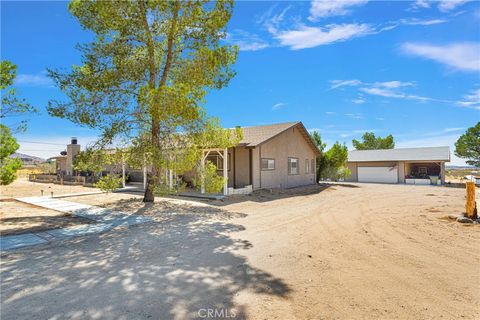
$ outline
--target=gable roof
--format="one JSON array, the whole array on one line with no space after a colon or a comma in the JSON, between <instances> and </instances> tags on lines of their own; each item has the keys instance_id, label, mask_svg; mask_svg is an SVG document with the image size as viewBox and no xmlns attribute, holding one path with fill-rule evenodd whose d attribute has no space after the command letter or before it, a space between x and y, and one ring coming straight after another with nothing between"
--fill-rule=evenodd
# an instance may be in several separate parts
<instances>
[{"instance_id":1,"label":"gable roof","mask_svg":"<svg viewBox=\"0 0 480 320\"><path fill-rule=\"evenodd\" d=\"M443 147L433 147L411 148L385 149L377 150L357 150L349 151L348 156L348 162L386 161L450 161L450 151L448 146Z\"/></svg>"},{"instance_id":2,"label":"gable roof","mask_svg":"<svg viewBox=\"0 0 480 320\"><path fill-rule=\"evenodd\" d=\"M274 138L285 131L293 127L298 128L303 136L307 142L318 155L322 154L313 141L310 135L302 123L303 122L288 122L286 123L282 123L267 125L244 127L241 128L243 132L243 139L238 144L247 147L254 147L259 146L264 143Z\"/></svg>"}]
</instances>

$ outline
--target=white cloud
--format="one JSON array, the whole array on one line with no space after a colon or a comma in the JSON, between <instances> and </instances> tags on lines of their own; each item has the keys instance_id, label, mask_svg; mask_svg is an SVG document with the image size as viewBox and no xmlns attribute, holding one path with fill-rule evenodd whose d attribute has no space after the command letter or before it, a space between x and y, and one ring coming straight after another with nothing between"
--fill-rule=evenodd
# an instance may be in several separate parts
<instances>
[{"instance_id":1,"label":"white cloud","mask_svg":"<svg viewBox=\"0 0 480 320\"><path fill-rule=\"evenodd\" d=\"M352 132L357 134L362 133L362 134L366 132L380 132L383 130L375 129L356 129L358 130L353 130Z\"/></svg>"},{"instance_id":2,"label":"white cloud","mask_svg":"<svg viewBox=\"0 0 480 320\"><path fill-rule=\"evenodd\" d=\"M431 3L435 3L439 5L437 6L440 11L445 12L451 11L464 4L471 1L472 0L442 0L438 1L428 0L418 0L412 4L411 9L415 10L422 9L426 9L431 8Z\"/></svg>"},{"instance_id":3,"label":"white cloud","mask_svg":"<svg viewBox=\"0 0 480 320\"><path fill-rule=\"evenodd\" d=\"M290 47L290 49L295 50L315 47L323 45L326 45L341 41L345 41L357 37L365 36L375 31L368 25L366 24L333 24L323 27L309 27L301 24L296 30L280 31L273 35L279 40L281 45Z\"/></svg>"},{"instance_id":4,"label":"white cloud","mask_svg":"<svg viewBox=\"0 0 480 320\"><path fill-rule=\"evenodd\" d=\"M270 46L265 40L261 39L258 35L250 33L243 30L237 29L227 34L225 41L233 45L237 45L241 51L255 51L264 49Z\"/></svg>"},{"instance_id":5,"label":"white cloud","mask_svg":"<svg viewBox=\"0 0 480 320\"><path fill-rule=\"evenodd\" d=\"M358 113L347 113L344 115L352 119L362 119L364 118L362 114Z\"/></svg>"},{"instance_id":6,"label":"white cloud","mask_svg":"<svg viewBox=\"0 0 480 320\"><path fill-rule=\"evenodd\" d=\"M427 26L431 25L440 24L448 22L448 20L444 19L425 19L425 20L414 18L412 19L404 19L400 20L400 23L406 25L420 25Z\"/></svg>"},{"instance_id":7,"label":"white cloud","mask_svg":"<svg viewBox=\"0 0 480 320\"><path fill-rule=\"evenodd\" d=\"M372 95L380 96L388 98L395 98L402 99L413 100L421 102L432 101L442 102L446 102L446 101L438 99L434 99L429 97L408 94L387 88L371 87L363 87L359 89L359 90L365 93Z\"/></svg>"},{"instance_id":8,"label":"white cloud","mask_svg":"<svg viewBox=\"0 0 480 320\"><path fill-rule=\"evenodd\" d=\"M445 12L450 11L462 5L467 2L469 2L469 0L440 0L438 6L439 10Z\"/></svg>"},{"instance_id":9,"label":"white cloud","mask_svg":"<svg viewBox=\"0 0 480 320\"><path fill-rule=\"evenodd\" d=\"M416 43L407 43L402 44L402 50L406 53L418 56L435 61L453 68L465 71L480 71L480 43L467 42L461 43L453 43L445 45L436 45Z\"/></svg>"},{"instance_id":10,"label":"white cloud","mask_svg":"<svg viewBox=\"0 0 480 320\"><path fill-rule=\"evenodd\" d=\"M362 84L362 82L358 80L354 79L350 80L331 80L329 81L332 89L335 89L344 86L357 86Z\"/></svg>"},{"instance_id":11,"label":"white cloud","mask_svg":"<svg viewBox=\"0 0 480 320\"><path fill-rule=\"evenodd\" d=\"M442 99L406 93L404 88L415 86L415 82L411 82L397 81L398 80L380 82L368 83L356 79L354 80L330 80L329 82L332 89L336 89L345 86L357 87L356 90L360 91L359 94L360 97L351 101L354 103L360 104L366 101L362 95L362 94L366 93L366 94L388 98L411 100L419 102L435 102L442 103L479 110L480 110L480 88L476 89L465 95L460 100L456 99Z\"/></svg>"},{"instance_id":12,"label":"white cloud","mask_svg":"<svg viewBox=\"0 0 480 320\"><path fill-rule=\"evenodd\" d=\"M411 6L415 9L422 8L430 8L430 4L428 0L418 0Z\"/></svg>"},{"instance_id":13,"label":"white cloud","mask_svg":"<svg viewBox=\"0 0 480 320\"><path fill-rule=\"evenodd\" d=\"M277 103L272 106L272 110L274 110L274 111L282 108L287 105L287 103L279 102L281 103Z\"/></svg>"},{"instance_id":14,"label":"white cloud","mask_svg":"<svg viewBox=\"0 0 480 320\"><path fill-rule=\"evenodd\" d=\"M357 104L361 104L365 103L365 100L362 98L355 98L357 99L353 99L352 102L352 103Z\"/></svg>"},{"instance_id":15,"label":"white cloud","mask_svg":"<svg viewBox=\"0 0 480 320\"><path fill-rule=\"evenodd\" d=\"M15 85L26 86L34 86L47 87L51 87L53 86L53 82L50 78L45 75L45 72L42 72L38 74L18 74L15 80Z\"/></svg>"},{"instance_id":16,"label":"white cloud","mask_svg":"<svg viewBox=\"0 0 480 320\"><path fill-rule=\"evenodd\" d=\"M477 90L473 90L470 94L464 95L463 100L459 101L456 102L459 106L471 108L475 109L480 110L480 89L475 89Z\"/></svg>"},{"instance_id":17,"label":"white cloud","mask_svg":"<svg viewBox=\"0 0 480 320\"><path fill-rule=\"evenodd\" d=\"M463 127L459 127L457 128L446 128L442 131L447 132L449 132L462 131L466 129Z\"/></svg>"},{"instance_id":18,"label":"white cloud","mask_svg":"<svg viewBox=\"0 0 480 320\"><path fill-rule=\"evenodd\" d=\"M412 82L392 81L387 81L385 82L376 82L375 81L374 86L388 88L397 88L409 86L413 86L415 84Z\"/></svg>"},{"instance_id":19,"label":"white cloud","mask_svg":"<svg viewBox=\"0 0 480 320\"><path fill-rule=\"evenodd\" d=\"M376 119L376 120L380 121L384 121L385 119L386 118L378 117L374 119Z\"/></svg>"},{"instance_id":20,"label":"white cloud","mask_svg":"<svg viewBox=\"0 0 480 320\"><path fill-rule=\"evenodd\" d=\"M358 6L366 4L368 0L315 0L311 2L309 21L316 21L322 18L333 16L345 15L350 13L349 7Z\"/></svg>"},{"instance_id":21,"label":"white cloud","mask_svg":"<svg viewBox=\"0 0 480 320\"><path fill-rule=\"evenodd\" d=\"M287 12L291 7L292 6L288 6L281 11L281 12L277 14L273 14L273 10L274 10L276 6L274 5L264 14L256 21L257 24L262 25L267 29L267 31L273 34L277 33L277 31L280 25L284 20L285 16Z\"/></svg>"},{"instance_id":22,"label":"white cloud","mask_svg":"<svg viewBox=\"0 0 480 320\"><path fill-rule=\"evenodd\" d=\"M397 93L391 90L374 87L365 87L358 89L361 91L368 94L373 95L392 98L403 98L404 94Z\"/></svg>"},{"instance_id":23,"label":"white cloud","mask_svg":"<svg viewBox=\"0 0 480 320\"><path fill-rule=\"evenodd\" d=\"M333 115L336 113L334 112L328 111L326 112L325 113L325 114L329 115Z\"/></svg>"}]
</instances>

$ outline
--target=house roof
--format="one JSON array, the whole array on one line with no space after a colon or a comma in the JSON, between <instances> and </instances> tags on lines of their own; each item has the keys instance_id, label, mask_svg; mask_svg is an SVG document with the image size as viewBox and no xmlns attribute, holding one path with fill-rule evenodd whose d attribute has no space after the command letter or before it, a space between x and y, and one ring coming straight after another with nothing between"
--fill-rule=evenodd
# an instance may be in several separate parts
<instances>
[{"instance_id":1,"label":"house roof","mask_svg":"<svg viewBox=\"0 0 480 320\"><path fill-rule=\"evenodd\" d=\"M239 144L248 147L255 147L267 142L290 128L295 127L299 129L301 133L315 152L319 155L321 153L313 141L310 135L302 123L303 122L289 122L285 123L281 123L268 125L245 127L242 127L243 134L243 138Z\"/></svg>"},{"instance_id":2,"label":"house roof","mask_svg":"<svg viewBox=\"0 0 480 320\"><path fill-rule=\"evenodd\" d=\"M450 161L450 151L448 146L444 147L433 147L411 148L385 149L377 150L357 150L349 151L348 156L348 162L386 161Z\"/></svg>"}]
</instances>

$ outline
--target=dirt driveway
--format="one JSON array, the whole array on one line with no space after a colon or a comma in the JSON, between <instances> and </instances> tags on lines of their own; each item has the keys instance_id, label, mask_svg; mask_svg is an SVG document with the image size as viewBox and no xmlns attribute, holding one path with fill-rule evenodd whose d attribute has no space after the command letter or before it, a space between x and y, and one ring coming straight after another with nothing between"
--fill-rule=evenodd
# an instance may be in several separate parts
<instances>
[{"instance_id":1,"label":"dirt driveway","mask_svg":"<svg viewBox=\"0 0 480 320\"><path fill-rule=\"evenodd\" d=\"M125 209L157 217L156 223L64 242L60 242L5 254L1 258L1 319L86 319L206 319L210 310L235 319L478 319L480 315L480 276L477 269L480 264L480 226L465 226L443 219L447 214L462 212L464 205L464 190L434 187L365 184L361 185L308 188L276 194L264 192L254 197L241 197L222 202L180 204L162 203L145 207L136 200L125 200L119 204Z\"/></svg>"}]
</instances>

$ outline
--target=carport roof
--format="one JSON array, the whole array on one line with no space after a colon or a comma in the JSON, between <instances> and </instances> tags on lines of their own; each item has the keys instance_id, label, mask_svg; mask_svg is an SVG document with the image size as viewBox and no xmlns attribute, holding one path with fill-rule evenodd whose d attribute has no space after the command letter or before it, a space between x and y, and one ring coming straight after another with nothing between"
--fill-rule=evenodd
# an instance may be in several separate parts
<instances>
[{"instance_id":1,"label":"carport roof","mask_svg":"<svg viewBox=\"0 0 480 320\"><path fill-rule=\"evenodd\" d=\"M349 151L348 156L348 162L359 162L392 161L443 161L450 162L450 151L448 146L443 147L433 147L411 148L386 149L376 150L357 150Z\"/></svg>"}]
</instances>

